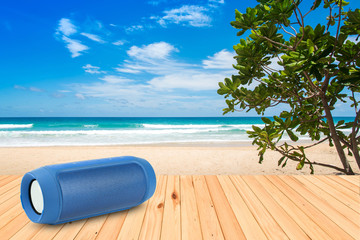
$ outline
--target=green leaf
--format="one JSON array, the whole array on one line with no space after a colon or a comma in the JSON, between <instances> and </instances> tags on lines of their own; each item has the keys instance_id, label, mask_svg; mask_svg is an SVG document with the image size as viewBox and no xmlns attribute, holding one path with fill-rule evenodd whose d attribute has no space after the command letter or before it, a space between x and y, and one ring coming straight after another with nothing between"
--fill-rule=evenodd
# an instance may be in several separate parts
<instances>
[{"instance_id":1,"label":"green leaf","mask_svg":"<svg viewBox=\"0 0 360 240\"><path fill-rule=\"evenodd\" d=\"M281 118L286 118L291 117L291 114L290 113L286 111L282 111L280 115Z\"/></svg>"},{"instance_id":2,"label":"green leaf","mask_svg":"<svg viewBox=\"0 0 360 240\"><path fill-rule=\"evenodd\" d=\"M253 130L258 133L260 133L262 131L261 128L258 127L254 125L252 125Z\"/></svg>"},{"instance_id":3,"label":"green leaf","mask_svg":"<svg viewBox=\"0 0 360 240\"><path fill-rule=\"evenodd\" d=\"M295 142L298 141L298 137L290 130L286 130L286 131L289 136L291 140Z\"/></svg>"},{"instance_id":4,"label":"green leaf","mask_svg":"<svg viewBox=\"0 0 360 240\"><path fill-rule=\"evenodd\" d=\"M304 167L305 159L304 157L297 165L296 170L300 170Z\"/></svg>"},{"instance_id":5,"label":"green leaf","mask_svg":"<svg viewBox=\"0 0 360 240\"><path fill-rule=\"evenodd\" d=\"M283 169L285 166L286 166L287 162L288 159L286 159L282 166Z\"/></svg>"},{"instance_id":6,"label":"green leaf","mask_svg":"<svg viewBox=\"0 0 360 240\"><path fill-rule=\"evenodd\" d=\"M336 125L335 127L337 127L344 124L345 120L340 120Z\"/></svg>"},{"instance_id":7,"label":"green leaf","mask_svg":"<svg viewBox=\"0 0 360 240\"><path fill-rule=\"evenodd\" d=\"M314 46L315 46L313 42L312 43L311 39L307 39L307 45L309 54L312 54L314 51Z\"/></svg>"},{"instance_id":8,"label":"green leaf","mask_svg":"<svg viewBox=\"0 0 360 240\"><path fill-rule=\"evenodd\" d=\"M268 124L272 124L272 122L269 118L263 117L261 118L264 123Z\"/></svg>"},{"instance_id":9,"label":"green leaf","mask_svg":"<svg viewBox=\"0 0 360 240\"><path fill-rule=\"evenodd\" d=\"M278 161L278 166L280 166L283 161L284 160L286 156L281 157Z\"/></svg>"},{"instance_id":10,"label":"green leaf","mask_svg":"<svg viewBox=\"0 0 360 240\"><path fill-rule=\"evenodd\" d=\"M262 153L259 158L259 163L262 164L263 160L264 160L263 155Z\"/></svg>"}]
</instances>

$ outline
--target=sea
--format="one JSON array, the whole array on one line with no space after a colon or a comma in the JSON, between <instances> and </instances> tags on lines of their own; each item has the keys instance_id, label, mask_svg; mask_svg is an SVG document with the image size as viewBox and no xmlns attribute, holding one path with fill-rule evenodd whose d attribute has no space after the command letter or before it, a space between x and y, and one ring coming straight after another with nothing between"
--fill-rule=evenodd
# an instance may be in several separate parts
<instances>
[{"instance_id":1,"label":"sea","mask_svg":"<svg viewBox=\"0 0 360 240\"><path fill-rule=\"evenodd\" d=\"M260 117L138 117L134 118L126 117L44 117L38 118L34 117L28 118L25 117L21 118L0 118L0 147L51 146L84 146L117 145L128 145L186 143L251 143L253 139L249 139L246 131L252 130L252 124L261 127L265 126ZM341 120L350 121L354 118L344 117L335 117L335 122Z\"/></svg>"}]
</instances>

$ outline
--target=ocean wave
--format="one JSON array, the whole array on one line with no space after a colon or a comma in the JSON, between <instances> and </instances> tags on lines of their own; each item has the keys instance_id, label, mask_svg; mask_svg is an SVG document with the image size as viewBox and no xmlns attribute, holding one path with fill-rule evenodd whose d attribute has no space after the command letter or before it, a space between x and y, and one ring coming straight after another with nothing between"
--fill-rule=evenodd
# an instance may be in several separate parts
<instances>
[{"instance_id":1,"label":"ocean wave","mask_svg":"<svg viewBox=\"0 0 360 240\"><path fill-rule=\"evenodd\" d=\"M56 131L52 130L40 131L0 131L0 136L24 136L28 135L45 136L76 135L122 135L126 134L143 135L158 135L181 134L187 134L204 133L215 132L213 133L232 131L242 131L238 129L223 129L207 128L202 129L141 129L107 130L60 130Z\"/></svg>"},{"instance_id":2,"label":"ocean wave","mask_svg":"<svg viewBox=\"0 0 360 240\"><path fill-rule=\"evenodd\" d=\"M28 128L32 128L33 126L33 124L0 124L0 129L15 129Z\"/></svg>"},{"instance_id":3,"label":"ocean wave","mask_svg":"<svg viewBox=\"0 0 360 240\"><path fill-rule=\"evenodd\" d=\"M198 124L187 124L181 125L161 124L143 124L141 125L145 128L158 129L177 129L194 128L217 128L222 126L224 125L216 125Z\"/></svg>"},{"instance_id":4,"label":"ocean wave","mask_svg":"<svg viewBox=\"0 0 360 240\"><path fill-rule=\"evenodd\" d=\"M186 124L182 125L162 124L142 124L143 129L144 128L157 129L227 129L232 128L246 130L252 130L252 125L254 125L258 127L263 127L266 125L262 124L233 124L229 125L223 124Z\"/></svg>"},{"instance_id":5,"label":"ocean wave","mask_svg":"<svg viewBox=\"0 0 360 240\"><path fill-rule=\"evenodd\" d=\"M99 126L96 124L85 124L87 125L83 125L83 127L88 128L95 128Z\"/></svg>"}]
</instances>

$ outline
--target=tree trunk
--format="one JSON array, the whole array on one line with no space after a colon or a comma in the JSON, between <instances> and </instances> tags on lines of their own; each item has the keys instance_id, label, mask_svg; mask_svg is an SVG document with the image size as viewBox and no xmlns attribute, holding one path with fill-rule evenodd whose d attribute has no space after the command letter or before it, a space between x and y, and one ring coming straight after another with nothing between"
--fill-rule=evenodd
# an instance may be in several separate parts
<instances>
[{"instance_id":1,"label":"tree trunk","mask_svg":"<svg viewBox=\"0 0 360 240\"><path fill-rule=\"evenodd\" d=\"M353 148L352 151L355 159L360 170L360 158L359 151L356 140L355 141L355 137L353 137L352 140L352 144Z\"/></svg>"},{"instance_id":2,"label":"tree trunk","mask_svg":"<svg viewBox=\"0 0 360 240\"><path fill-rule=\"evenodd\" d=\"M351 143L352 147L352 151L355 159L360 170L360 157L357 143L356 138L356 128L359 120L360 114L360 110L359 110L356 115L354 122L354 124L352 130Z\"/></svg>"},{"instance_id":3,"label":"tree trunk","mask_svg":"<svg viewBox=\"0 0 360 240\"><path fill-rule=\"evenodd\" d=\"M324 107L327 122L329 126L331 137L333 141L339 156L344 168L346 174L349 175L353 175L354 173L351 168L345 154L340 142L339 137L336 133L336 131L334 123L331 112L329 108L325 94L322 94L321 97L322 103Z\"/></svg>"}]
</instances>

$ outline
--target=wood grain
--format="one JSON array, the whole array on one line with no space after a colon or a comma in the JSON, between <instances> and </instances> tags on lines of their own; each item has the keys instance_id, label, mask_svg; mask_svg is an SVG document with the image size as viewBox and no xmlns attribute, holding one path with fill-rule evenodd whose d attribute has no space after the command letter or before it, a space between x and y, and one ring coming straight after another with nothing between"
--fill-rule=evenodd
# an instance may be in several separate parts
<instances>
[{"instance_id":1,"label":"wood grain","mask_svg":"<svg viewBox=\"0 0 360 240\"><path fill-rule=\"evenodd\" d=\"M180 176L168 176L165 197L165 203L162 223L161 234L161 239L164 240L170 239L177 240L181 240L181 227L180 198Z\"/></svg>"},{"instance_id":2,"label":"wood grain","mask_svg":"<svg viewBox=\"0 0 360 240\"><path fill-rule=\"evenodd\" d=\"M197 203L203 239L217 239L219 240L224 239L220 224L215 210L214 205L209 192L204 176L194 176L193 179L194 186Z\"/></svg>"},{"instance_id":3,"label":"wood grain","mask_svg":"<svg viewBox=\"0 0 360 240\"><path fill-rule=\"evenodd\" d=\"M192 180L192 176L180 176L181 199L181 213L182 239L187 240L198 239L202 239L202 234L200 225L200 221L198 213L198 209Z\"/></svg>"},{"instance_id":4,"label":"wood grain","mask_svg":"<svg viewBox=\"0 0 360 240\"><path fill-rule=\"evenodd\" d=\"M261 240L270 239L360 239L360 189L358 176L238 176L234 175L214 176L157 176L157 187L153 197L137 207L124 211L54 226L31 223L20 205L20 188L21 176L0 176L0 239L92 239L103 240L160 239L164 240L197 239L257 239Z\"/></svg>"}]
</instances>

